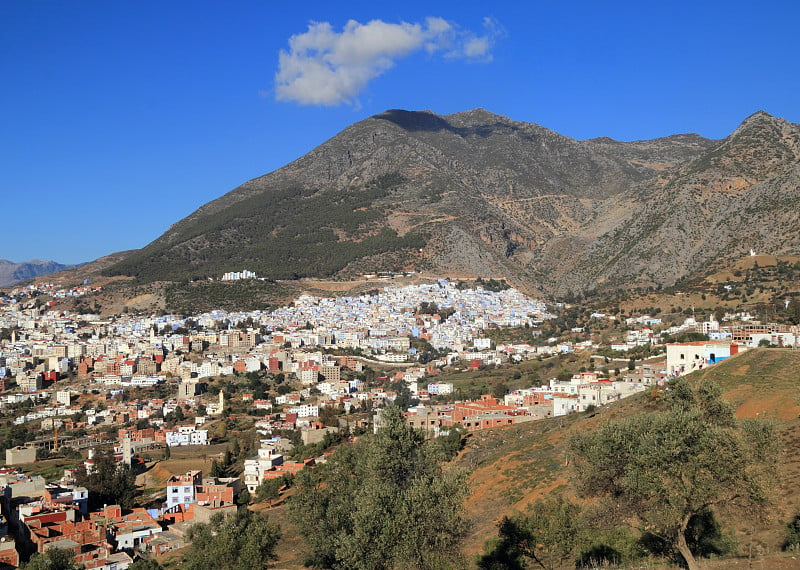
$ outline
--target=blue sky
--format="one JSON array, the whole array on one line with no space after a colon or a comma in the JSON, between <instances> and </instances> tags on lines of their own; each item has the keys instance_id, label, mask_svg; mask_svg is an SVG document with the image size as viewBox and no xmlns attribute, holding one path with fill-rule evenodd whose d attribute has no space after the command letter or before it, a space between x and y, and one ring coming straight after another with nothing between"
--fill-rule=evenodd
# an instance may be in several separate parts
<instances>
[{"instance_id":1,"label":"blue sky","mask_svg":"<svg viewBox=\"0 0 800 570\"><path fill-rule=\"evenodd\" d=\"M721 139L758 109L800 123L800 42L796 41L800 9L796 1L548 2L359 2L303 0L299 2L178 0L167 2L6 0L0 3L0 193L2 197L2 258L20 261L37 258L77 264L117 251L143 247L196 208L248 180L283 166L357 121L390 108L428 109L445 114L481 107L520 121L534 122L577 139L607 136L626 141L690 132Z\"/></svg>"}]
</instances>

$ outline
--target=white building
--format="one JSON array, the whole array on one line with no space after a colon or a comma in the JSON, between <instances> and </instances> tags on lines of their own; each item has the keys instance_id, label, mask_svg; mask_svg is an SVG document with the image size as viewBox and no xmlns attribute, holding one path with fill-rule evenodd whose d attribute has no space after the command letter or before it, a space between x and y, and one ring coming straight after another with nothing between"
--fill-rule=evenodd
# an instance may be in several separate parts
<instances>
[{"instance_id":1,"label":"white building","mask_svg":"<svg viewBox=\"0 0 800 570\"><path fill-rule=\"evenodd\" d=\"M313 384L317 383L319 377L319 373L315 370L311 369L302 369L297 374L302 384L307 385Z\"/></svg>"},{"instance_id":2,"label":"white building","mask_svg":"<svg viewBox=\"0 0 800 570\"><path fill-rule=\"evenodd\" d=\"M71 396L70 391L66 390L64 391L56 391L56 401L58 404L62 404L66 406L70 406Z\"/></svg>"},{"instance_id":3,"label":"white building","mask_svg":"<svg viewBox=\"0 0 800 570\"><path fill-rule=\"evenodd\" d=\"M232 281L244 279L253 279L257 277L256 273L252 272L245 269L239 272L228 272L222 275L222 281Z\"/></svg>"},{"instance_id":4,"label":"white building","mask_svg":"<svg viewBox=\"0 0 800 570\"><path fill-rule=\"evenodd\" d=\"M179 426L178 431L168 431L165 435L165 442L167 446L202 445L208 445L208 430L198 430L194 424L187 426Z\"/></svg>"},{"instance_id":5,"label":"white building","mask_svg":"<svg viewBox=\"0 0 800 570\"><path fill-rule=\"evenodd\" d=\"M319 405L304 404L299 406L293 407L289 409L289 413L296 413L298 418L315 417L319 415Z\"/></svg>"},{"instance_id":6,"label":"white building","mask_svg":"<svg viewBox=\"0 0 800 570\"><path fill-rule=\"evenodd\" d=\"M667 375L672 376L677 376L689 373L717 363L738 353L740 349L738 344L725 341L698 341L696 342L670 344L666 345L667 353Z\"/></svg>"},{"instance_id":7,"label":"white building","mask_svg":"<svg viewBox=\"0 0 800 570\"><path fill-rule=\"evenodd\" d=\"M167 508L168 510L178 505L182 505L187 506L195 502L195 487L202 484L202 472L197 470L178 476L174 475L169 478L167 482Z\"/></svg>"},{"instance_id":8,"label":"white building","mask_svg":"<svg viewBox=\"0 0 800 570\"><path fill-rule=\"evenodd\" d=\"M433 383L427 385L427 390L430 395L442 395L451 394L453 391L453 383Z\"/></svg>"},{"instance_id":9,"label":"white building","mask_svg":"<svg viewBox=\"0 0 800 570\"><path fill-rule=\"evenodd\" d=\"M258 487L264 480L264 473L283 463L283 458L282 454L278 453L273 440L262 440L256 457L245 461L243 476L244 483L250 493L254 493Z\"/></svg>"}]
</instances>

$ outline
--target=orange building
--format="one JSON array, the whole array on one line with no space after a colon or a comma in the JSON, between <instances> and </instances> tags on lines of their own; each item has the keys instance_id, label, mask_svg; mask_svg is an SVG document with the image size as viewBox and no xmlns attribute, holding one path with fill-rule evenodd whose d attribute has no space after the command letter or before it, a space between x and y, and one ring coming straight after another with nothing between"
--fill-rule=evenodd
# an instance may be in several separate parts
<instances>
[{"instance_id":1,"label":"orange building","mask_svg":"<svg viewBox=\"0 0 800 570\"><path fill-rule=\"evenodd\" d=\"M495 398L489 395L482 395L479 401L462 402L454 404L450 419L443 423L447 425L460 424L469 431L473 431L495 427L513 425L524 413L516 408L502 404Z\"/></svg>"}]
</instances>

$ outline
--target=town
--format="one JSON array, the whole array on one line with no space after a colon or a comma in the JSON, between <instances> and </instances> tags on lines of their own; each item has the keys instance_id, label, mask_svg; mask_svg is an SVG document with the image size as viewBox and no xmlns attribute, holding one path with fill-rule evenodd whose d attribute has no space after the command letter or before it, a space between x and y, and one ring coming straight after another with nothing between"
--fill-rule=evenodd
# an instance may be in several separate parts
<instances>
[{"instance_id":1,"label":"town","mask_svg":"<svg viewBox=\"0 0 800 570\"><path fill-rule=\"evenodd\" d=\"M672 378L714 365L738 353L759 346L798 347L799 327L758 322L748 313L709 315L702 320L689 316L667 327L658 316L592 313L589 318L600 328L613 324L618 335L606 346L581 326L548 335L561 308L530 299L511 287L440 279L427 283L384 287L353 297L299 296L292 305L269 311L237 312L214 311L193 316L74 314L57 310L45 299L92 292L88 284L68 292L31 286L10 290L0 301L0 413L5 465L0 471L0 484L4 488L0 529L0 563L15 567L34 554L54 548L69 549L86 568L123 569L139 558L158 558L189 543L188 528L255 500L278 499L297 473L325 462L333 445L380 427L382 410L392 402L402 407L407 423L432 438L456 436L577 413L589 413ZM587 366L528 385L520 372L525 363L559 362L582 354ZM516 382L496 384L490 393L471 395L458 380L500 370ZM173 457L201 457L209 472L196 468L153 478L155 467ZM132 480L123 492L92 488L102 474L114 478L120 465L138 482L139 496ZM59 472L40 472L37 466L57 457L67 466ZM254 277L245 271L224 276L225 280ZM116 503L90 501L92 493Z\"/></svg>"}]
</instances>

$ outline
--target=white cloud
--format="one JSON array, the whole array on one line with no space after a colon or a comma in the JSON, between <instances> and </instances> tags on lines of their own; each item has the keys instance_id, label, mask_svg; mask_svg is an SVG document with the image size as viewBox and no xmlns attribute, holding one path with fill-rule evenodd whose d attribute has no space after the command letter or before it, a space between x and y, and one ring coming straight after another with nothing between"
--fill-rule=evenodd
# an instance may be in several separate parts
<instances>
[{"instance_id":1,"label":"white cloud","mask_svg":"<svg viewBox=\"0 0 800 570\"><path fill-rule=\"evenodd\" d=\"M441 18L429 17L422 23L403 23L396 24L375 20L362 24L353 20L348 21L341 32L336 32L328 22L311 22L306 32L290 37L288 51L282 49L279 55L279 67L275 77L275 92L277 100L292 101L307 105L337 105L343 103L357 104L356 97L370 81L393 67L397 61L421 49L432 55L438 53L447 58L460 58L473 61L491 61L491 52L495 39L503 36L502 28L493 20L485 17L483 24L483 35L477 35Z\"/></svg>"}]
</instances>

